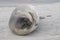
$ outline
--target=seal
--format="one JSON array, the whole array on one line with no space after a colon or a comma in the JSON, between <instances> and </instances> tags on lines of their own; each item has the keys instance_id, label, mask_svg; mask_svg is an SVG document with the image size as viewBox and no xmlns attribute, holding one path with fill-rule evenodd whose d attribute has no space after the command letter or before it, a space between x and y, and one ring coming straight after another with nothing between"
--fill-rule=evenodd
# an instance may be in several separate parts
<instances>
[{"instance_id":1,"label":"seal","mask_svg":"<svg viewBox=\"0 0 60 40\"><path fill-rule=\"evenodd\" d=\"M9 27L13 33L17 34L18 35L25 35L30 33L35 30L38 26L37 26L39 23L39 17L37 12L34 6L30 5L23 5L16 7L12 13L9 21Z\"/></svg>"}]
</instances>

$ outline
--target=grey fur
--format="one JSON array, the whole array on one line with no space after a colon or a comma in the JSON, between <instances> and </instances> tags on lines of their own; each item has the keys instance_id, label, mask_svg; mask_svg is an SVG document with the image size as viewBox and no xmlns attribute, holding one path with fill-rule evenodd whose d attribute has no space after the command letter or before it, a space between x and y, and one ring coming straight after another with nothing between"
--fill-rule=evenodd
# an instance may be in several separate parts
<instances>
[{"instance_id":1,"label":"grey fur","mask_svg":"<svg viewBox=\"0 0 60 40\"><path fill-rule=\"evenodd\" d=\"M10 18L9 22L9 26L12 32L13 32L19 35L23 35L28 34L35 30L38 26L37 26L39 23L39 16L38 16L36 11L35 10L34 6L30 5L23 5L18 7L13 11L13 12Z\"/></svg>"}]
</instances>

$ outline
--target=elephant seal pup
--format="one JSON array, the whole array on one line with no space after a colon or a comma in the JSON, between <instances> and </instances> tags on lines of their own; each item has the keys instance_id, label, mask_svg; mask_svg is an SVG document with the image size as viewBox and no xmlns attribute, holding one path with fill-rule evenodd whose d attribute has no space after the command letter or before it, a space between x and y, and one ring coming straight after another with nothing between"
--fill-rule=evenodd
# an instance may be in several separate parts
<instances>
[{"instance_id":1,"label":"elephant seal pup","mask_svg":"<svg viewBox=\"0 0 60 40\"><path fill-rule=\"evenodd\" d=\"M15 9L12 14L9 21L9 27L13 33L20 35L23 35L28 34L35 30L38 26L37 26L39 23L39 16L38 16L36 11L34 7L35 6L29 5L22 5L16 8Z\"/></svg>"}]
</instances>

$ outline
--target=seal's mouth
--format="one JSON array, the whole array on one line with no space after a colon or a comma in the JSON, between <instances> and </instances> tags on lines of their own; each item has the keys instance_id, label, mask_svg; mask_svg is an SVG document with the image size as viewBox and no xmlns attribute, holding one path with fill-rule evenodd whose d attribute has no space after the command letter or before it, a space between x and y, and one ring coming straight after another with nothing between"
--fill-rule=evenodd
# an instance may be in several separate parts
<instances>
[{"instance_id":1,"label":"seal's mouth","mask_svg":"<svg viewBox=\"0 0 60 40\"><path fill-rule=\"evenodd\" d=\"M20 29L24 29L25 28L29 29L31 27L32 23L28 18L23 18L25 17L21 18L18 18L17 23L16 21L17 26L16 27Z\"/></svg>"}]
</instances>

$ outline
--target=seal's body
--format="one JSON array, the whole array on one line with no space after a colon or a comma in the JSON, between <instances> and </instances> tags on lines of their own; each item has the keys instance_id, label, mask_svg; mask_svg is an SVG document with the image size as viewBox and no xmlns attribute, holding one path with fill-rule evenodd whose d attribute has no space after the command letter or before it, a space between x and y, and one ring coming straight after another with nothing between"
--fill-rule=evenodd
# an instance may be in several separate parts
<instances>
[{"instance_id":1,"label":"seal's body","mask_svg":"<svg viewBox=\"0 0 60 40\"><path fill-rule=\"evenodd\" d=\"M39 18L35 9L34 6L30 5L23 5L18 7L13 11L13 12L10 18L9 22L9 26L12 31L13 32L19 35L23 35L28 34L33 31L37 28L37 24L39 24Z\"/></svg>"}]
</instances>

